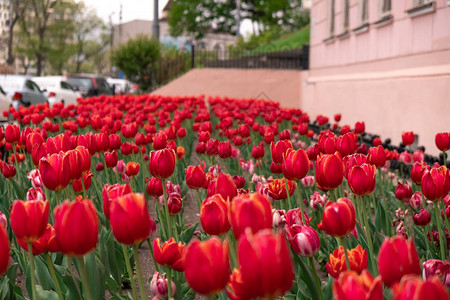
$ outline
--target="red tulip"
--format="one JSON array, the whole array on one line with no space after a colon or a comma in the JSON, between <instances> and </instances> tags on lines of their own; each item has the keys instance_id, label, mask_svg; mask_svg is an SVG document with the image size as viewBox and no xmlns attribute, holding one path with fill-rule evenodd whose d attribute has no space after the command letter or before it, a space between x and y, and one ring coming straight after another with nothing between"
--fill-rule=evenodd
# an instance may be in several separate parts
<instances>
[{"instance_id":1,"label":"red tulip","mask_svg":"<svg viewBox=\"0 0 450 300\"><path fill-rule=\"evenodd\" d=\"M139 172L140 164L136 162L131 162L131 161L127 163L126 168L125 174L129 177L136 176Z\"/></svg>"},{"instance_id":2,"label":"red tulip","mask_svg":"<svg viewBox=\"0 0 450 300\"><path fill-rule=\"evenodd\" d=\"M365 123L363 122L356 122L355 125L355 133L360 134L364 133L365 131Z\"/></svg>"},{"instance_id":3,"label":"red tulip","mask_svg":"<svg viewBox=\"0 0 450 300\"><path fill-rule=\"evenodd\" d=\"M359 166L365 163L369 163L368 157L367 156L363 154L358 153L356 154L355 154L344 157L343 162L345 167L344 170L344 177L348 179L348 174L350 170L351 170L353 166Z\"/></svg>"},{"instance_id":4,"label":"red tulip","mask_svg":"<svg viewBox=\"0 0 450 300\"><path fill-rule=\"evenodd\" d=\"M403 184L399 181L397 186L395 190L395 197L399 200L403 202L409 201L413 194L412 188L411 187L407 181Z\"/></svg>"},{"instance_id":5,"label":"red tulip","mask_svg":"<svg viewBox=\"0 0 450 300\"><path fill-rule=\"evenodd\" d=\"M199 189L204 187L206 182L206 175L202 165L201 164L197 166L189 166L185 169L186 175L186 182L188 187L192 189Z\"/></svg>"},{"instance_id":6,"label":"red tulip","mask_svg":"<svg viewBox=\"0 0 450 300\"><path fill-rule=\"evenodd\" d=\"M49 202L40 200L34 201L28 201L16 200L13 204L10 216L11 226L16 237L26 242L33 242L38 240L44 233L47 226L49 213Z\"/></svg>"},{"instance_id":7,"label":"red tulip","mask_svg":"<svg viewBox=\"0 0 450 300\"><path fill-rule=\"evenodd\" d=\"M410 175L412 181L417 185L421 185L421 181L424 174L428 168L429 168L427 164L423 162L415 162L412 167Z\"/></svg>"},{"instance_id":8,"label":"red tulip","mask_svg":"<svg viewBox=\"0 0 450 300\"><path fill-rule=\"evenodd\" d=\"M173 173L175 168L176 158L175 151L171 149L166 148L164 149L151 152L149 162L149 169L151 174L155 177L162 180L170 177Z\"/></svg>"},{"instance_id":9,"label":"red tulip","mask_svg":"<svg viewBox=\"0 0 450 300\"><path fill-rule=\"evenodd\" d=\"M426 280L433 278L435 276L437 276L444 285L448 288L450 288L450 262L448 261L443 261L435 259L429 259L423 263L423 268L422 277Z\"/></svg>"},{"instance_id":10,"label":"red tulip","mask_svg":"<svg viewBox=\"0 0 450 300\"><path fill-rule=\"evenodd\" d=\"M112 200L110 208L110 218L109 218L112 230L114 235L119 242L126 245L135 245L140 243L148 238L150 234L153 220L150 219L148 210L146 200L143 194L130 193Z\"/></svg>"},{"instance_id":11,"label":"red tulip","mask_svg":"<svg viewBox=\"0 0 450 300\"><path fill-rule=\"evenodd\" d=\"M132 123L126 124L123 125L121 129L122 135L126 138L134 138L137 133L138 129L137 123L133 122Z\"/></svg>"},{"instance_id":12,"label":"red tulip","mask_svg":"<svg viewBox=\"0 0 450 300\"><path fill-rule=\"evenodd\" d=\"M54 217L55 221L54 226L57 240L63 253L70 256L82 256L90 252L95 248L98 241L99 220L98 219L95 207L91 200L85 199L87 200L76 200L72 202L66 201L56 207L54 211Z\"/></svg>"},{"instance_id":13,"label":"red tulip","mask_svg":"<svg viewBox=\"0 0 450 300\"><path fill-rule=\"evenodd\" d=\"M368 158L369 162L376 166L378 168L380 168L384 166L386 162L386 156L385 149L380 145L377 147L370 147L368 151L368 155L367 160Z\"/></svg>"},{"instance_id":14,"label":"red tulip","mask_svg":"<svg viewBox=\"0 0 450 300\"><path fill-rule=\"evenodd\" d=\"M156 150L161 150L167 147L167 137L165 133L163 132L159 132L153 136L153 148Z\"/></svg>"},{"instance_id":15,"label":"red tulip","mask_svg":"<svg viewBox=\"0 0 450 300\"><path fill-rule=\"evenodd\" d=\"M147 194L151 196L158 197L163 195L163 185L162 180L155 177L151 177L153 178L150 178L147 184L146 189Z\"/></svg>"},{"instance_id":16,"label":"red tulip","mask_svg":"<svg viewBox=\"0 0 450 300\"><path fill-rule=\"evenodd\" d=\"M170 215L174 215L178 214L181 210L182 206L182 199L180 194L176 192L172 193L171 192L168 196L167 204Z\"/></svg>"},{"instance_id":17,"label":"red tulip","mask_svg":"<svg viewBox=\"0 0 450 300\"><path fill-rule=\"evenodd\" d=\"M210 183L208 187L207 196L210 197L216 194L220 194L223 198L224 199L229 202L233 200L237 195L237 189L233 180L231 176L227 174L223 173L220 173L216 179Z\"/></svg>"},{"instance_id":18,"label":"red tulip","mask_svg":"<svg viewBox=\"0 0 450 300\"><path fill-rule=\"evenodd\" d=\"M374 191L376 183L375 178L376 166L368 164L363 164L360 166L354 166L349 170L348 177L348 183L350 188L354 194L362 196L369 195Z\"/></svg>"},{"instance_id":19,"label":"red tulip","mask_svg":"<svg viewBox=\"0 0 450 300\"><path fill-rule=\"evenodd\" d=\"M423 208L418 212L414 213L413 218L414 223L419 226L424 226L428 225L431 221L431 215L429 211Z\"/></svg>"},{"instance_id":20,"label":"red tulip","mask_svg":"<svg viewBox=\"0 0 450 300\"><path fill-rule=\"evenodd\" d=\"M222 159L226 159L231 157L232 148L230 142L228 141L223 141L225 142L220 142L218 146L218 154Z\"/></svg>"},{"instance_id":21,"label":"red tulip","mask_svg":"<svg viewBox=\"0 0 450 300\"><path fill-rule=\"evenodd\" d=\"M258 231L254 236L249 228L245 233L238 241L238 258L243 281L251 298L261 297L268 298L275 298L282 295L291 288L294 278L293 266L286 241L282 233L273 233L270 229Z\"/></svg>"},{"instance_id":22,"label":"red tulip","mask_svg":"<svg viewBox=\"0 0 450 300\"><path fill-rule=\"evenodd\" d=\"M103 208L105 216L109 219L110 217L110 210L111 202L116 199L133 192L132 191L131 186L127 184L121 185L117 183L113 185L105 184L102 191Z\"/></svg>"},{"instance_id":23,"label":"red tulip","mask_svg":"<svg viewBox=\"0 0 450 300\"><path fill-rule=\"evenodd\" d=\"M185 247L181 242L177 243L176 242L173 237L161 245L161 241L160 238L155 238L153 244L153 248L155 260L157 263L163 266L170 267L175 270L181 272L184 270L183 254Z\"/></svg>"},{"instance_id":24,"label":"red tulip","mask_svg":"<svg viewBox=\"0 0 450 300\"><path fill-rule=\"evenodd\" d=\"M425 281L424 281L418 276L410 275L406 275L401 279L400 283L394 284L393 289L393 300L419 300L426 299L447 300L449 299L449 295L447 290L440 280L436 277L433 277Z\"/></svg>"},{"instance_id":25,"label":"red tulip","mask_svg":"<svg viewBox=\"0 0 450 300\"><path fill-rule=\"evenodd\" d=\"M7 270L10 258L10 248L8 234L6 229L4 226L0 225L0 275L2 275Z\"/></svg>"},{"instance_id":26,"label":"red tulip","mask_svg":"<svg viewBox=\"0 0 450 300\"><path fill-rule=\"evenodd\" d=\"M186 248L184 252L184 260L186 280L193 290L202 295L210 295L210 296L218 294L226 285L230 276L230 269L228 251L228 241L223 242L217 237L213 237L205 241L201 242L197 239L194 239Z\"/></svg>"},{"instance_id":27,"label":"red tulip","mask_svg":"<svg viewBox=\"0 0 450 300\"><path fill-rule=\"evenodd\" d=\"M252 149L252 153L251 153L253 158L257 160L263 158L265 153L264 146L263 142L258 145L254 145Z\"/></svg>"},{"instance_id":28,"label":"red tulip","mask_svg":"<svg viewBox=\"0 0 450 300\"><path fill-rule=\"evenodd\" d=\"M305 177L309 170L310 162L308 157L306 153L303 149L300 149L295 151L293 150L286 152L287 154L283 160L282 166L282 170L284 177L290 180L298 181Z\"/></svg>"},{"instance_id":29,"label":"red tulip","mask_svg":"<svg viewBox=\"0 0 450 300\"><path fill-rule=\"evenodd\" d=\"M84 175L79 179L73 182L72 185L74 192L79 193L83 193L83 187L85 191L89 190L89 189L91 185L91 179L94 175L91 173L87 173L89 174ZM83 183L80 181L83 180Z\"/></svg>"},{"instance_id":30,"label":"red tulip","mask_svg":"<svg viewBox=\"0 0 450 300\"><path fill-rule=\"evenodd\" d=\"M276 144L272 142L270 146L272 158L274 162L278 164L282 164L283 158L286 153L287 149L292 149L292 143L288 140L281 140L276 143Z\"/></svg>"},{"instance_id":31,"label":"red tulip","mask_svg":"<svg viewBox=\"0 0 450 300\"><path fill-rule=\"evenodd\" d=\"M111 134L109 137L109 150L111 151L120 149L121 143L121 139L119 135L117 134Z\"/></svg>"},{"instance_id":32,"label":"red tulip","mask_svg":"<svg viewBox=\"0 0 450 300\"><path fill-rule=\"evenodd\" d=\"M6 127L4 135L6 142L10 143L11 144L16 144L20 139L20 130L19 126L10 124L9 123Z\"/></svg>"},{"instance_id":33,"label":"red tulip","mask_svg":"<svg viewBox=\"0 0 450 300\"><path fill-rule=\"evenodd\" d=\"M54 191L58 191L63 189L69 184L71 177L69 161L70 156L63 154L58 154L57 153L41 158L39 164L39 168L44 186L48 189Z\"/></svg>"},{"instance_id":34,"label":"red tulip","mask_svg":"<svg viewBox=\"0 0 450 300\"><path fill-rule=\"evenodd\" d=\"M340 154L336 153L337 154L322 155L318 157L315 164L316 170L316 180L318 188L325 191L331 190L337 188L341 184L343 180L344 170L343 163Z\"/></svg>"},{"instance_id":35,"label":"red tulip","mask_svg":"<svg viewBox=\"0 0 450 300\"><path fill-rule=\"evenodd\" d=\"M295 182L291 181L284 178L282 179L275 179L273 182L269 183L269 196L275 200L280 200L285 199L288 197L286 189L286 179L287 181L288 188L289 192L289 195L292 196L295 190Z\"/></svg>"},{"instance_id":36,"label":"red tulip","mask_svg":"<svg viewBox=\"0 0 450 300\"><path fill-rule=\"evenodd\" d=\"M441 133L437 133L435 137L435 143L438 149L444 152L450 149L450 132L445 132Z\"/></svg>"},{"instance_id":37,"label":"red tulip","mask_svg":"<svg viewBox=\"0 0 450 300\"><path fill-rule=\"evenodd\" d=\"M319 251L320 245L320 241L319 237L317 233L313 228L309 226L301 225L293 224L295 225L285 227L287 238L290 244L293 251L298 255L304 257L311 257L315 255Z\"/></svg>"},{"instance_id":38,"label":"red tulip","mask_svg":"<svg viewBox=\"0 0 450 300\"><path fill-rule=\"evenodd\" d=\"M11 178L15 176L16 174L16 169L14 165L12 164L8 164L5 163L1 164L1 169L2 173L5 178Z\"/></svg>"},{"instance_id":39,"label":"red tulip","mask_svg":"<svg viewBox=\"0 0 450 300\"><path fill-rule=\"evenodd\" d=\"M228 213L228 218L236 238L237 240L245 230L246 228L250 228L253 233L259 232L259 230L272 228L272 215L271 211L272 209L269 200L259 193L255 193L251 194L238 195L231 203Z\"/></svg>"},{"instance_id":40,"label":"red tulip","mask_svg":"<svg viewBox=\"0 0 450 300\"><path fill-rule=\"evenodd\" d=\"M110 151L112 152L106 152L104 153L106 166L108 168L112 168L116 166L118 161L118 153L114 150Z\"/></svg>"},{"instance_id":41,"label":"red tulip","mask_svg":"<svg viewBox=\"0 0 450 300\"><path fill-rule=\"evenodd\" d=\"M332 254L329 255L329 260L326 264L326 270L333 278L337 279L341 273L347 270L346 259L344 255L344 248L341 246L334 250ZM353 249L347 250L347 254L349 261L351 270L360 273L367 268L368 264L368 258L367 251L363 249L361 245L359 245Z\"/></svg>"},{"instance_id":42,"label":"red tulip","mask_svg":"<svg viewBox=\"0 0 450 300\"><path fill-rule=\"evenodd\" d=\"M356 222L355 208L350 200L346 198L341 198L334 202L328 202L325 207L324 212L323 210L322 220L318 227L320 230L324 230L330 235L336 237L340 237L347 236L355 228Z\"/></svg>"},{"instance_id":43,"label":"red tulip","mask_svg":"<svg viewBox=\"0 0 450 300\"><path fill-rule=\"evenodd\" d=\"M324 154L331 154L335 153L337 149L336 146L337 138L335 134L331 131L327 130L321 132L318 139L318 147L320 152Z\"/></svg>"},{"instance_id":44,"label":"red tulip","mask_svg":"<svg viewBox=\"0 0 450 300\"><path fill-rule=\"evenodd\" d=\"M410 145L414 143L414 138L415 140L414 133L411 131L407 132L404 132L402 135L402 141L405 146L406 146Z\"/></svg>"},{"instance_id":45,"label":"red tulip","mask_svg":"<svg viewBox=\"0 0 450 300\"><path fill-rule=\"evenodd\" d=\"M386 239L381 246L378 256L378 268L383 282L389 286L399 281L404 275L411 274L415 274L420 275L421 271L419 258L412 239L408 241L404 238L396 235L395 237Z\"/></svg>"},{"instance_id":46,"label":"red tulip","mask_svg":"<svg viewBox=\"0 0 450 300\"><path fill-rule=\"evenodd\" d=\"M230 224L228 220L228 209L226 201L219 194L213 196L208 198L201 204L200 215L200 221L205 232L211 235L222 235L228 232L230 228Z\"/></svg>"},{"instance_id":47,"label":"red tulip","mask_svg":"<svg viewBox=\"0 0 450 300\"><path fill-rule=\"evenodd\" d=\"M357 147L357 135L351 132L345 134L340 136L336 141L336 150L343 156L349 155L354 153ZM330 153L330 154L334 153L334 151Z\"/></svg>"},{"instance_id":48,"label":"red tulip","mask_svg":"<svg viewBox=\"0 0 450 300\"><path fill-rule=\"evenodd\" d=\"M367 270L363 270L360 275L353 271L346 271L341 274L338 279L334 281L333 286L333 291L334 299L339 300L355 299L368 300L384 300L383 289L380 278L373 279L371 275Z\"/></svg>"},{"instance_id":49,"label":"red tulip","mask_svg":"<svg viewBox=\"0 0 450 300\"><path fill-rule=\"evenodd\" d=\"M422 192L426 198L432 201L436 201L440 200L446 196L449 192L450 188L450 171L444 166L437 168L434 167L430 170L426 170L422 178L421 183Z\"/></svg>"},{"instance_id":50,"label":"red tulip","mask_svg":"<svg viewBox=\"0 0 450 300\"><path fill-rule=\"evenodd\" d=\"M210 139L206 144L206 154L209 156L213 156L218 154L218 151L219 141L214 139Z\"/></svg>"},{"instance_id":51,"label":"red tulip","mask_svg":"<svg viewBox=\"0 0 450 300\"><path fill-rule=\"evenodd\" d=\"M53 226L48 223L44 233L38 240L32 242L32 252L35 256L45 252L59 252L60 250L59 246L55 238L55 231ZM28 251L28 244L24 241L17 238L17 242L24 250Z\"/></svg>"}]
</instances>

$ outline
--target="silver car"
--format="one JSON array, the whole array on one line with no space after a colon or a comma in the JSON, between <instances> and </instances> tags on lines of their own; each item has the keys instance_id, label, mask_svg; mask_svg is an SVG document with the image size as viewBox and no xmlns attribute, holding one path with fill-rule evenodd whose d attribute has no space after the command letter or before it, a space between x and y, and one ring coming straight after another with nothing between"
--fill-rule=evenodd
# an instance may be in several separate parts
<instances>
[{"instance_id":1,"label":"silver car","mask_svg":"<svg viewBox=\"0 0 450 300\"><path fill-rule=\"evenodd\" d=\"M0 75L0 84L8 97L12 100L12 105L17 111L21 105L27 107L31 105L42 104L48 102L45 96L40 89L39 86L28 77L27 76L11 75Z\"/></svg>"}]
</instances>

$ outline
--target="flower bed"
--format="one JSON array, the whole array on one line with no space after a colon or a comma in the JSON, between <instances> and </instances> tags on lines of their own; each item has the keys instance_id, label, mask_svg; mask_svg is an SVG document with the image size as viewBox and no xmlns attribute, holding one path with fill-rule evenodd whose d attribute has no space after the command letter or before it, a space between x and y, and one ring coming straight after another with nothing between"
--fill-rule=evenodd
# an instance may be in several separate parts
<instances>
[{"instance_id":1,"label":"flower bed","mask_svg":"<svg viewBox=\"0 0 450 300\"><path fill-rule=\"evenodd\" d=\"M450 285L449 239L450 219L450 171L420 150L412 151L414 133L405 131L400 153L378 137L372 138L368 147L364 122L357 122L353 128L340 124L341 115L335 115L333 123L323 115L312 120L305 111L283 108L274 102L250 99L245 100L195 97L128 96L81 98L78 105L48 107L44 105L8 111L20 125L8 125L0 132L2 143L0 221L0 290L3 299L113 299L148 299L148 285L155 299L194 299L196 294L218 299L284 298L295 299L447 299ZM152 276L144 276L138 248L147 245L156 271ZM437 133L436 145L444 153L450 149L450 133ZM197 207L196 224L187 223L187 202ZM25 287L19 288L17 273L25 275Z\"/></svg>"}]
</instances>

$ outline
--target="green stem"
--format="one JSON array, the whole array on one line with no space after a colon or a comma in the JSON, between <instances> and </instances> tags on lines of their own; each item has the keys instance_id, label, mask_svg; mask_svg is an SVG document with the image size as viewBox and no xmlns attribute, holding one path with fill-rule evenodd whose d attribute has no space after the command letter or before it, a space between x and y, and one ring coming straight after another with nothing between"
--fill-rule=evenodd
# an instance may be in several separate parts
<instances>
[{"instance_id":1,"label":"green stem","mask_svg":"<svg viewBox=\"0 0 450 300\"><path fill-rule=\"evenodd\" d=\"M88 281L86 270L85 271L84 257L81 257L77 258L79 266L80 274L82 280L83 286L87 300L92 300L94 299L91 292L89 285L89 279Z\"/></svg>"},{"instance_id":2,"label":"green stem","mask_svg":"<svg viewBox=\"0 0 450 300\"><path fill-rule=\"evenodd\" d=\"M154 253L152 245L149 238L148 240L147 238L147 241L151 254L154 265L157 272L160 272L159 266L156 261L154 255Z\"/></svg>"},{"instance_id":3,"label":"green stem","mask_svg":"<svg viewBox=\"0 0 450 300\"><path fill-rule=\"evenodd\" d=\"M122 244L122 250L124 255L127 271L128 272L131 285L133 294L133 299L137 300L138 299L138 294L136 289L136 285L134 280L133 271L131 267L128 251L128 250L125 245Z\"/></svg>"},{"instance_id":4,"label":"green stem","mask_svg":"<svg viewBox=\"0 0 450 300\"><path fill-rule=\"evenodd\" d=\"M369 226L369 220L367 215L366 204L366 200L361 198L360 200L362 201L363 209L363 217L366 230L366 234L368 242L369 252L372 270L373 274L376 275L377 271L375 265L373 248L373 244L372 239L371 230Z\"/></svg>"},{"instance_id":5,"label":"green stem","mask_svg":"<svg viewBox=\"0 0 450 300\"><path fill-rule=\"evenodd\" d=\"M300 186L299 182L295 183L297 184L297 191L299 199L299 206L301 210L301 220L303 225L306 225L306 223L304 219L303 204L302 197L301 193Z\"/></svg>"},{"instance_id":6,"label":"green stem","mask_svg":"<svg viewBox=\"0 0 450 300\"><path fill-rule=\"evenodd\" d=\"M425 228L426 227L422 227L422 229L424 233L426 246L427 252L427 256L430 255L431 251L430 243L427 237L427 232Z\"/></svg>"},{"instance_id":7,"label":"green stem","mask_svg":"<svg viewBox=\"0 0 450 300\"><path fill-rule=\"evenodd\" d=\"M139 290L140 290L141 299L147 299L145 287L144 283L143 276L140 264L139 256L138 251L138 247L139 246L135 245L133 247L134 256L135 258L136 268L138 275Z\"/></svg>"},{"instance_id":8,"label":"green stem","mask_svg":"<svg viewBox=\"0 0 450 300\"><path fill-rule=\"evenodd\" d=\"M171 278L172 276L171 271L172 271L170 267L169 266L167 273L167 278L168 294L168 299L171 299L172 293L171 285L172 281Z\"/></svg>"},{"instance_id":9,"label":"green stem","mask_svg":"<svg viewBox=\"0 0 450 300\"><path fill-rule=\"evenodd\" d=\"M47 263L49 268L50 274L54 283L56 291L60 300L62 300L64 299L63 294L60 287L59 282L57 278L50 255L47 252L45 255Z\"/></svg>"},{"instance_id":10,"label":"green stem","mask_svg":"<svg viewBox=\"0 0 450 300\"><path fill-rule=\"evenodd\" d=\"M197 202L199 210L201 208L202 200L203 200L201 194L200 189L196 189L196 190L198 197Z\"/></svg>"},{"instance_id":11,"label":"green stem","mask_svg":"<svg viewBox=\"0 0 450 300\"><path fill-rule=\"evenodd\" d=\"M434 205L434 210L437 223L438 230L440 242L440 246L441 258L444 262L445 261L447 257L446 256L446 251L445 234L445 230L442 229L441 218L440 213L437 202L435 202Z\"/></svg>"},{"instance_id":12,"label":"green stem","mask_svg":"<svg viewBox=\"0 0 450 300\"><path fill-rule=\"evenodd\" d=\"M446 210L446 206L444 202L445 201L440 201L442 207L444 218L444 223L446 227L449 234L450 234L450 222L448 218L447 217Z\"/></svg>"},{"instance_id":13,"label":"green stem","mask_svg":"<svg viewBox=\"0 0 450 300\"><path fill-rule=\"evenodd\" d=\"M309 261L312 272L318 287L319 287L319 291L321 288L321 282L319 277L318 277L314 263L314 259L313 257L309 257Z\"/></svg>"},{"instance_id":14,"label":"green stem","mask_svg":"<svg viewBox=\"0 0 450 300\"><path fill-rule=\"evenodd\" d=\"M344 251L344 255L345 257L347 270L351 270L351 268L347 252L347 247L345 239L345 237L337 237L338 245L343 247Z\"/></svg>"},{"instance_id":15,"label":"green stem","mask_svg":"<svg viewBox=\"0 0 450 300\"><path fill-rule=\"evenodd\" d=\"M30 260L31 275L32 287L32 298L33 300L37 300L36 282L35 273L35 267L34 258L32 250L32 244L33 243L29 242L27 244L29 260Z\"/></svg>"},{"instance_id":16,"label":"green stem","mask_svg":"<svg viewBox=\"0 0 450 300\"><path fill-rule=\"evenodd\" d=\"M443 165L446 166L446 153L447 152L443 151Z\"/></svg>"}]
</instances>

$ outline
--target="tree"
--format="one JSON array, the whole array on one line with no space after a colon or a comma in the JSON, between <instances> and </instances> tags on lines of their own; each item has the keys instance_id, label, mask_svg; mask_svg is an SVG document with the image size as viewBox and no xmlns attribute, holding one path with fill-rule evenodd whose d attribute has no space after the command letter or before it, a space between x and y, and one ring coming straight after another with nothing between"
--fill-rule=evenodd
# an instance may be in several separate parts
<instances>
[{"instance_id":1,"label":"tree","mask_svg":"<svg viewBox=\"0 0 450 300\"><path fill-rule=\"evenodd\" d=\"M198 39L202 38L206 33L212 29L217 32L228 33L236 33L237 28L236 19L238 11L236 8L236 0L225 1L219 0L173 0L169 16L169 23L172 36L177 36L185 33L192 34ZM241 4L239 12L241 19L249 19L254 23L258 24L258 31L264 31L273 26L288 27L292 25L294 14L301 4L301 0L241 0Z\"/></svg>"},{"instance_id":2,"label":"tree","mask_svg":"<svg viewBox=\"0 0 450 300\"><path fill-rule=\"evenodd\" d=\"M13 6L11 10L12 14L10 18L10 22L8 30L8 39L7 46L8 44L7 61L6 59L7 64L11 66L14 64L15 58L13 51L14 31L15 26L19 19L23 17L26 8L28 4L29 0L11 0L10 5Z\"/></svg>"},{"instance_id":3,"label":"tree","mask_svg":"<svg viewBox=\"0 0 450 300\"><path fill-rule=\"evenodd\" d=\"M123 71L127 78L133 82L136 82L144 90L148 90L154 81L155 74L157 69L156 64L159 60L161 56L161 50L159 42L155 39L151 39L145 35L139 35L134 39L130 40L126 43L117 47L112 53L112 63L118 68Z\"/></svg>"}]
</instances>

